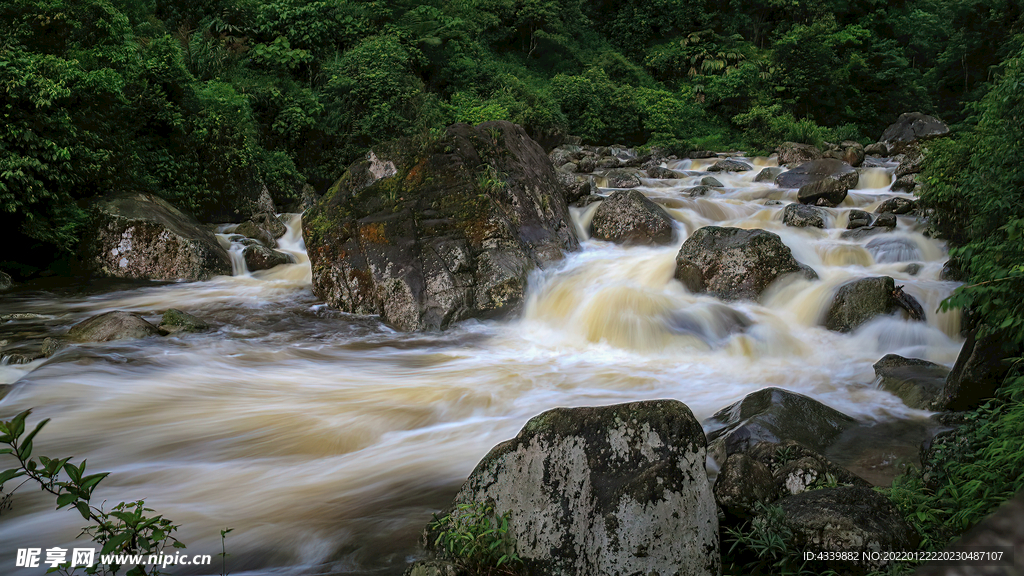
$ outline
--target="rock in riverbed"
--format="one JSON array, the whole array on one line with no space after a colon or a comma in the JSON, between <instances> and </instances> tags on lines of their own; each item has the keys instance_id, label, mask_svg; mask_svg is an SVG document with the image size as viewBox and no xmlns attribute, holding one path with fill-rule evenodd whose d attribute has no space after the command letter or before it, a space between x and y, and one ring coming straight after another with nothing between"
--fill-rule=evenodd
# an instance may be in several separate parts
<instances>
[{"instance_id":1,"label":"rock in riverbed","mask_svg":"<svg viewBox=\"0 0 1024 576\"><path fill-rule=\"evenodd\" d=\"M662 207L654 203L641 193L634 190L612 192L597 209L592 220L593 237L599 239L627 245L663 245L671 243L673 236L673 220Z\"/></svg>"}]
</instances>

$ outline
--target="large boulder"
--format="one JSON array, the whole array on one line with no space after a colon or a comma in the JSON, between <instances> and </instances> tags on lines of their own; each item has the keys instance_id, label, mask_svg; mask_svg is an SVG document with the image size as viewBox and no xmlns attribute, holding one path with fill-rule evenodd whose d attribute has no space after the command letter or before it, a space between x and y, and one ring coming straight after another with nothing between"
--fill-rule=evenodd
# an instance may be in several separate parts
<instances>
[{"instance_id":1,"label":"large boulder","mask_svg":"<svg viewBox=\"0 0 1024 576\"><path fill-rule=\"evenodd\" d=\"M903 114L883 132L880 141L886 144L890 153L898 155L908 144L918 141L947 135L949 131L948 126L937 118L917 112Z\"/></svg>"},{"instance_id":2,"label":"large boulder","mask_svg":"<svg viewBox=\"0 0 1024 576\"><path fill-rule=\"evenodd\" d=\"M774 182L778 175L782 174L786 169L779 167L765 167L754 178L754 183L769 182Z\"/></svg>"},{"instance_id":3,"label":"large boulder","mask_svg":"<svg viewBox=\"0 0 1024 576\"><path fill-rule=\"evenodd\" d=\"M622 189L628 189L640 186L641 182L636 172L629 170L611 170L603 175L606 181L607 188Z\"/></svg>"},{"instance_id":4,"label":"large boulder","mask_svg":"<svg viewBox=\"0 0 1024 576\"><path fill-rule=\"evenodd\" d=\"M257 240L267 247L272 249L277 247L276 240L285 234L287 230L286 226L275 214L264 212L256 215L236 227L233 233Z\"/></svg>"},{"instance_id":5,"label":"large boulder","mask_svg":"<svg viewBox=\"0 0 1024 576\"><path fill-rule=\"evenodd\" d=\"M544 151L521 127L507 122L487 122L476 127L454 124L436 141L417 143L403 139L383 146L370 157L354 164L303 219L303 231L312 268L314 295L345 312L377 315L400 330L441 329L460 320L508 311L520 304L529 271L561 259L564 251L577 249L578 243L561 186Z\"/></svg>"},{"instance_id":6,"label":"large boulder","mask_svg":"<svg viewBox=\"0 0 1024 576\"><path fill-rule=\"evenodd\" d=\"M849 282L839 287L825 316L824 323L825 327L831 330L841 332L850 332L879 315L888 315L902 309L914 320L924 320L924 311L916 299L902 291L902 287L896 288L894 278L886 277L863 278Z\"/></svg>"},{"instance_id":7,"label":"large boulder","mask_svg":"<svg viewBox=\"0 0 1024 576\"><path fill-rule=\"evenodd\" d=\"M779 443L791 440L817 452L822 452L846 429L856 424L855 420L836 410L806 396L775 387L770 387L749 394L744 399L717 412L708 422L708 426L715 428L708 436L710 450L717 461L723 462L728 455L748 451L760 442Z\"/></svg>"},{"instance_id":8,"label":"large boulder","mask_svg":"<svg viewBox=\"0 0 1024 576\"><path fill-rule=\"evenodd\" d=\"M259 244L252 244L245 247L242 254L248 271L252 272L270 269L280 265L294 263L293 258L287 253L271 249Z\"/></svg>"},{"instance_id":9,"label":"large boulder","mask_svg":"<svg viewBox=\"0 0 1024 576\"><path fill-rule=\"evenodd\" d=\"M232 270L229 256L211 232L202 228L195 220L155 195L136 193L115 195L95 200L89 207L92 217L92 223L83 241L80 257L87 269L99 275L134 279L199 281L218 275L230 275Z\"/></svg>"},{"instance_id":10,"label":"large boulder","mask_svg":"<svg viewBox=\"0 0 1024 576\"><path fill-rule=\"evenodd\" d=\"M684 242L676 259L676 277L693 293L708 293L725 300L757 300L762 292L777 279L788 274L797 273L813 278L818 276L811 269L795 260L791 251L776 234L763 230L751 230L710 226L699 229Z\"/></svg>"},{"instance_id":11,"label":"large boulder","mask_svg":"<svg viewBox=\"0 0 1024 576\"><path fill-rule=\"evenodd\" d=\"M744 162L732 159L723 159L718 161L707 169L708 172L737 172L748 171L752 169L752 166Z\"/></svg>"},{"instance_id":12,"label":"large boulder","mask_svg":"<svg viewBox=\"0 0 1024 576\"><path fill-rule=\"evenodd\" d=\"M944 410L964 411L974 409L994 396L1009 370L1009 364L1005 359L1019 355L1019 343L1015 348L999 333L982 334L976 329L968 333L967 338L952 369L948 375L937 407Z\"/></svg>"},{"instance_id":13,"label":"large boulder","mask_svg":"<svg viewBox=\"0 0 1024 576\"><path fill-rule=\"evenodd\" d=\"M794 203L786 206L783 212L783 223L788 226L797 227L810 227L825 228L825 223L828 216L827 212L821 208L807 205Z\"/></svg>"},{"instance_id":14,"label":"large boulder","mask_svg":"<svg viewBox=\"0 0 1024 576\"><path fill-rule=\"evenodd\" d=\"M720 573L717 509L705 469L706 450L703 430L688 408L678 401L660 400L593 408L553 409L530 420L516 438L498 445L480 462L456 496L451 509L457 513L460 505L489 502L498 513L511 512L508 531L516 542L516 550L531 574L540 576L576 574L629 575L715 575Z\"/></svg>"},{"instance_id":15,"label":"large boulder","mask_svg":"<svg viewBox=\"0 0 1024 576\"><path fill-rule=\"evenodd\" d=\"M828 554L830 559L824 564L842 574L859 576L884 568L892 560L885 560L887 555L875 553L913 551L918 549L920 538L887 497L865 486L842 486L804 492L784 498L777 503L782 512L780 525L793 535L791 544L811 555Z\"/></svg>"},{"instance_id":16,"label":"large boulder","mask_svg":"<svg viewBox=\"0 0 1024 576\"><path fill-rule=\"evenodd\" d=\"M49 357L65 347L69 343L102 342L143 338L160 334L159 329L136 314L120 311L112 311L91 317L71 327L66 334L58 338L48 338L43 342L42 351L44 356Z\"/></svg>"},{"instance_id":17,"label":"large boulder","mask_svg":"<svg viewBox=\"0 0 1024 576\"><path fill-rule=\"evenodd\" d=\"M901 215L908 214L917 209L917 203L915 200L902 197L894 197L881 202L874 212L877 214L889 213L897 215Z\"/></svg>"},{"instance_id":18,"label":"large boulder","mask_svg":"<svg viewBox=\"0 0 1024 576\"><path fill-rule=\"evenodd\" d=\"M893 354L888 354L875 363L873 367L881 388L890 392L899 397L907 406L917 409L929 409L936 400L941 396L949 370L943 366L921 359L906 358Z\"/></svg>"},{"instance_id":19,"label":"large boulder","mask_svg":"<svg viewBox=\"0 0 1024 576\"><path fill-rule=\"evenodd\" d=\"M592 220L592 233L594 238L630 245L664 245L672 242L673 234L673 219L664 209L636 190L615 191L597 208Z\"/></svg>"},{"instance_id":20,"label":"large boulder","mask_svg":"<svg viewBox=\"0 0 1024 576\"><path fill-rule=\"evenodd\" d=\"M775 149L778 155L778 163L781 165L798 164L814 160L820 160L823 156L821 150L811 145L792 142L784 142Z\"/></svg>"},{"instance_id":21,"label":"large boulder","mask_svg":"<svg viewBox=\"0 0 1024 576\"><path fill-rule=\"evenodd\" d=\"M827 179L836 180L845 185L847 189L854 188L860 179L856 169L841 160L833 159L822 159L804 163L792 169L778 175L775 180L776 185L783 188L799 188L812 183Z\"/></svg>"}]
</instances>

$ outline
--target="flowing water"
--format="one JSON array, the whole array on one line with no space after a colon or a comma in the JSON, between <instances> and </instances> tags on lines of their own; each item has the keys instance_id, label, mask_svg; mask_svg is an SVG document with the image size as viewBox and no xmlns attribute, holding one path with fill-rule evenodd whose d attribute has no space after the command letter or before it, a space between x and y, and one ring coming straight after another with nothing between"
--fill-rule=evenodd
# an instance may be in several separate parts
<instances>
[{"instance_id":1,"label":"flowing water","mask_svg":"<svg viewBox=\"0 0 1024 576\"><path fill-rule=\"evenodd\" d=\"M796 229L782 225L782 204L796 200L794 191L752 182L757 171L714 175L726 186L698 199L687 194L713 160L683 160L667 166L687 175L677 180L644 180L641 190L678 220L676 245L661 248L623 247L591 240L557 267L533 275L523 316L507 321L466 322L442 334L398 334L374 319L335 312L314 300L297 214L288 216L288 234L279 242L299 263L250 274L236 263L236 276L195 283L23 291L0 299L0 314L29 314L0 325L7 347L37 343L94 314L112 310L135 311L155 322L166 308L179 308L209 320L216 328L210 333L80 346L66 350L50 361L0 367L0 383L15 383L0 404L0 418L33 407L33 419L53 418L36 442L36 453L89 459L89 470L112 472L96 493L109 504L138 498L181 525L179 536L191 553L220 553L220 530L232 527L227 543L230 572L400 574L415 549L418 533L492 446L515 435L530 417L556 406L598 405L657 398L682 399L701 420L760 387L778 386L806 394L861 420L878 449L833 455L862 474L886 478L899 451L883 444L905 434L911 449L928 416L876 387L871 364L888 352L952 365L960 346L958 316L935 311L956 284L938 280L945 254L944 245L921 234L914 219L901 217L897 231L854 242L838 238L853 207L871 211L888 196L893 166L862 169L861 184L839 208L829 210L828 229ZM775 285L760 303L725 303L688 293L673 278L675 252L688 235L706 224L765 229L778 233L800 261L814 268L822 279ZM898 316L878 318L851 334L837 334L818 326L835 289L852 278L891 275L925 306L928 322L913 322ZM53 501L27 489L0 518L0 566L12 566L15 548L73 545L82 522L75 512L53 510ZM573 213L582 231L595 205ZM756 167L773 165L774 159L753 158Z\"/></svg>"}]
</instances>

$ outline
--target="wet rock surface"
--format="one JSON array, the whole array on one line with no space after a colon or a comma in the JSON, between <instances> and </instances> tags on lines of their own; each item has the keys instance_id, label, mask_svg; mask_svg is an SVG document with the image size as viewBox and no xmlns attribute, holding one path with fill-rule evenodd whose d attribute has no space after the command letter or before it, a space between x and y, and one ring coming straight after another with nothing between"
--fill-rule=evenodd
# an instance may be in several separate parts
<instances>
[{"instance_id":1,"label":"wet rock surface","mask_svg":"<svg viewBox=\"0 0 1024 576\"><path fill-rule=\"evenodd\" d=\"M497 446L480 462L456 496L452 507L477 502L492 502L497 512L512 511L508 532L516 539L518 552L532 575L590 574L625 575L637 574L718 575L720 566L716 504L704 469L706 456L703 430L686 406L678 401L658 400L595 408L558 408L531 419L517 437Z\"/></svg>"},{"instance_id":2,"label":"wet rock surface","mask_svg":"<svg viewBox=\"0 0 1024 576\"><path fill-rule=\"evenodd\" d=\"M822 151L811 145L792 142L785 142L776 148L776 152L778 155L778 163L781 165L798 164L814 160L820 160L823 156Z\"/></svg>"},{"instance_id":3,"label":"wet rock surface","mask_svg":"<svg viewBox=\"0 0 1024 576\"><path fill-rule=\"evenodd\" d=\"M791 251L776 234L762 230L749 230L708 226L698 230L686 240L676 258L676 277L693 293L705 292L726 300L757 299L764 290L776 280L788 274L798 273L808 277L817 277L813 271L796 261Z\"/></svg>"},{"instance_id":4,"label":"wet rock surface","mask_svg":"<svg viewBox=\"0 0 1024 576\"><path fill-rule=\"evenodd\" d=\"M828 329L840 332L851 332L877 316L892 314L899 310L906 310L913 319L922 320L924 315L919 303L911 296L897 289L895 282L891 277L874 277L860 279L844 284L838 289L826 314L824 324Z\"/></svg>"},{"instance_id":5,"label":"wet rock surface","mask_svg":"<svg viewBox=\"0 0 1024 576\"><path fill-rule=\"evenodd\" d=\"M198 281L210 279L214 275L231 274L230 258L211 233L201 227L195 220L154 195L140 193L115 195L94 201L89 208L93 223L80 251L80 256L86 268L98 275L134 279Z\"/></svg>"},{"instance_id":6,"label":"wet rock surface","mask_svg":"<svg viewBox=\"0 0 1024 576\"><path fill-rule=\"evenodd\" d=\"M288 254L280 251L274 250L262 245L257 244L246 246L243 251L243 257L246 263L247 269L252 272L270 269L280 265L294 263L293 258Z\"/></svg>"},{"instance_id":7,"label":"wet rock surface","mask_svg":"<svg viewBox=\"0 0 1024 576\"><path fill-rule=\"evenodd\" d=\"M448 128L443 137L427 146L425 153L407 140L384 145L374 157L355 163L303 220L303 232L312 268L314 294L336 308L358 314L376 314L400 330L442 329L465 318L495 315L514 309L521 301L530 270L560 260L564 251L579 247L564 195L548 157L520 126L505 122L488 122L474 128L460 123Z\"/></svg>"},{"instance_id":8,"label":"wet rock surface","mask_svg":"<svg viewBox=\"0 0 1024 576\"><path fill-rule=\"evenodd\" d=\"M880 387L900 397L907 406L918 409L929 409L942 393L949 370L943 366L922 359L906 358L893 354L888 354L873 365L874 371Z\"/></svg>"},{"instance_id":9,"label":"wet rock surface","mask_svg":"<svg viewBox=\"0 0 1024 576\"><path fill-rule=\"evenodd\" d=\"M853 167L843 161L834 159L823 159L804 163L777 176L775 180L776 185L783 188L798 188L827 179L835 180L845 185L847 189L854 188L859 180L859 175Z\"/></svg>"},{"instance_id":10,"label":"wet rock surface","mask_svg":"<svg viewBox=\"0 0 1024 576\"><path fill-rule=\"evenodd\" d=\"M41 353L48 358L71 343L102 342L143 338L160 334L159 329L136 314L120 311L112 311L92 317L71 327L66 334L60 337L48 338L44 340Z\"/></svg>"},{"instance_id":11,"label":"wet rock surface","mask_svg":"<svg viewBox=\"0 0 1024 576\"><path fill-rule=\"evenodd\" d=\"M800 187L798 191L798 199L800 203L820 206L833 207L837 206L843 202L847 196L848 192L848 187L845 183L835 179L827 178L819 181L809 183Z\"/></svg>"},{"instance_id":12,"label":"wet rock surface","mask_svg":"<svg viewBox=\"0 0 1024 576\"><path fill-rule=\"evenodd\" d=\"M902 114L895 123L886 128L879 140L886 144L890 153L899 154L908 144L922 140L948 135L949 129L947 125L937 118L917 112Z\"/></svg>"},{"instance_id":13,"label":"wet rock surface","mask_svg":"<svg viewBox=\"0 0 1024 576\"><path fill-rule=\"evenodd\" d=\"M638 191L613 191L597 209L592 219L592 233L594 238L629 245L664 245L672 242L673 234L673 219L663 209Z\"/></svg>"},{"instance_id":14,"label":"wet rock surface","mask_svg":"<svg viewBox=\"0 0 1024 576\"><path fill-rule=\"evenodd\" d=\"M785 207L783 214L783 221L785 225L796 227L808 227L825 228L825 224L828 214L825 210L814 206L810 206L802 204L790 204Z\"/></svg>"},{"instance_id":15,"label":"wet rock surface","mask_svg":"<svg viewBox=\"0 0 1024 576\"><path fill-rule=\"evenodd\" d=\"M969 333L953 367L948 375L940 398L937 403L937 407L944 410L962 411L977 408L986 400L994 396L1009 370L1009 364L1003 360L1012 356L1015 351L1013 344L1008 342L997 332L983 332L978 328Z\"/></svg>"},{"instance_id":16,"label":"wet rock surface","mask_svg":"<svg viewBox=\"0 0 1024 576\"><path fill-rule=\"evenodd\" d=\"M181 332L203 332L210 329L209 323L189 313L176 309L168 309L163 315L158 329L163 332L171 334Z\"/></svg>"}]
</instances>

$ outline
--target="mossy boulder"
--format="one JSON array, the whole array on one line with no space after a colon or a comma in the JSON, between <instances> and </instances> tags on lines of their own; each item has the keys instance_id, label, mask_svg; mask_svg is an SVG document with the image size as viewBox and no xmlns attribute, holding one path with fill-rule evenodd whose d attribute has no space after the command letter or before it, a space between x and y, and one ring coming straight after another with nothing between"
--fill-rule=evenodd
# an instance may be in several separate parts
<instances>
[{"instance_id":1,"label":"mossy boulder","mask_svg":"<svg viewBox=\"0 0 1024 576\"><path fill-rule=\"evenodd\" d=\"M811 145L792 142L784 142L775 149L778 156L778 161L779 165L798 164L809 161L822 159L822 151Z\"/></svg>"},{"instance_id":2,"label":"mossy boulder","mask_svg":"<svg viewBox=\"0 0 1024 576\"><path fill-rule=\"evenodd\" d=\"M715 575L720 573L718 522L715 502L705 469L705 438L702 428L685 404L670 399L591 408L558 408L531 419L516 437L495 447L478 465L454 499L452 510L463 504L491 502L498 513L511 512L509 531L530 574L545 576L573 574L631 575L635 574L690 575Z\"/></svg>"},{"instance_id":3,"label":"mossy boulder","mask_svg":"<svg viewBox=\"0 0 1024 576\"><path fill-rule=\"evenodd\" d=\"M206 280L214 275L231 275L230 258L212 233L202 228L195 220L153 194L118 194L93 201L88 207L92 217L92 224L84 239L79 255L86 269L98 275L122 278L160 280Z\"/></svg>"},{"instance_id":4,"label":"mossy boulder","mask_svg":"<svg viewBox=\"0 0 1024 576\"><path fill-rule=\"evenodd\" d=\"M48 358L71 343L102 342L143 338L160 334L159 329L136 314L120 311L113 311L91 317L71 327L65 335L57 338L47 338L42 345L42 354Z\"/></svg>"},{"instance_id":5,"label":"mossy boulder","mask_svg":"<svg viewBox=\"0 0 1024 576\"><path fill-rule=\"evenodd\" d=\"M856 169L845 162L835 159L822 159L806 162L777 176L775 180L776 185L783 188L798 188L827 179L834 180L844 185L848 189L854 188L860 180Z\"/></svg>"},{"instance_id":6,"label":"mossy boulder","mask_svg":"<svg viewBox=\"0 0 1024 576\"><path fill-rule=\"evenodd\" d=\"M592 220L592 233L594 238L629 245L664 245L672 242L673 234L673 219L662 207L656 204L640 192L635 190L612 192L597 209Z\"/></svg>"},{"instance_id":7,"label":"mossy boulder","mask_svg":"<svg viewBox=\"0 0 1024 576\"><path fill-rule=\"evenodd\" d=\"M167 333L188 332L203 332L210 329L209 323L193 315L177 309L169 309L164 312L160 325L157 327L162 331Z\"/></svg>"},{"instance_id":8,"label":"mossy boulder","mask_svg":"<svg viewBox=\"0 0 1024 576\"><path fill-rule=\"evenodd\" d=\"M725 300L757 300L763 291L777 279L788 274L798 273L810 278L817 278L816 274L809 268L796 261L791 251L776 234L763 230L750 230L709 226L699 229L685 241L677 255L675 276L693 293L708 293Z\"/></svg>"},{"instance_id":9,"label":"mossy boulder","mask_svg":"<svg viewBox=\"0 0 1024 576\"><path fill-rule=\"evenodd\" d=\"M890 277L872 277L851 281L839 287L825 316L824 323L826 328L839 332L851 332L877 316L893 314L901 309L906 310L912 319L924 320L924 312L919 303L911 296L896 287L894 279Z\"/></svg>"},{"instance_id":10,"label":"mossy boulder","mask_svg":"<svg viewBox=\"0 0 1024 576\"><path fill-rule=\"evenodd\" d=\"M896 395L909 407L919 409L929 409L936 400L941 397L949 370L943 366L922 359L905 358L895 354L888 354L873 365L874 371L880 387Z\"/></svg>"},{"instance_id":11,"label":"mossy boulder","mask_svg":"<svg viewBox=\"0 0 1024 576\"><path fill-rule=\"evenodd\" d=\"M464 124L451 125L438 139L400 140L383 145L350 168L303 218L303 232L312 269L314 294L336 308L351 313L380 315L384 321L401 330L442 329L462 319L494 315L515 309L521 302L528 272L561 259L564 252L579 247L562 188L543 149L519 126L506 122L488 122L475 127Z\"/></svg>"}]
</instances>

